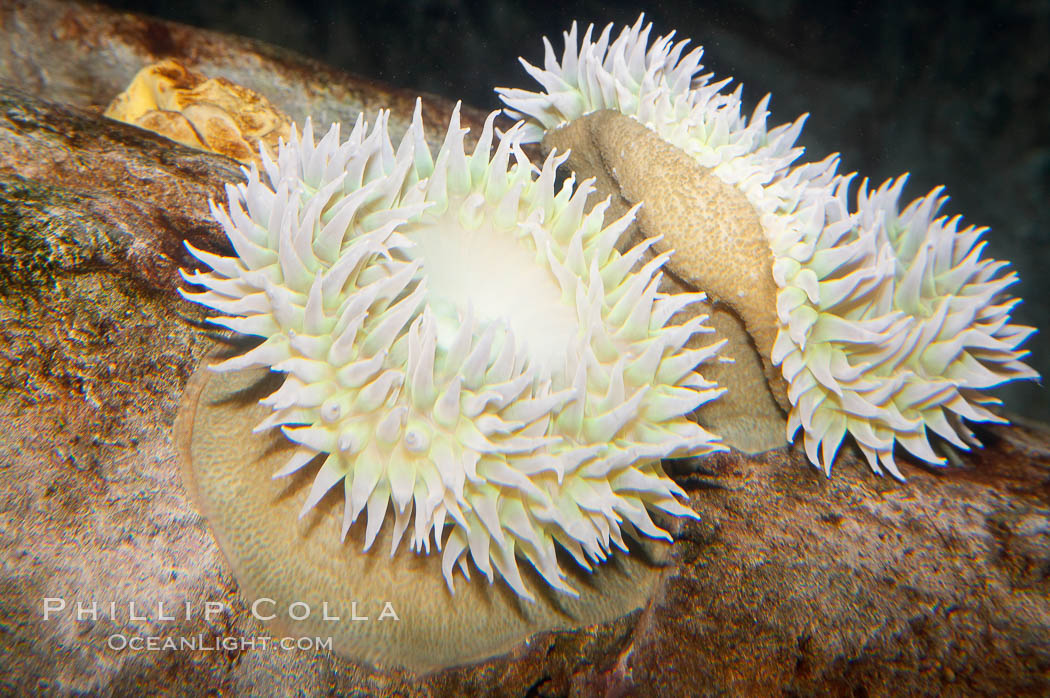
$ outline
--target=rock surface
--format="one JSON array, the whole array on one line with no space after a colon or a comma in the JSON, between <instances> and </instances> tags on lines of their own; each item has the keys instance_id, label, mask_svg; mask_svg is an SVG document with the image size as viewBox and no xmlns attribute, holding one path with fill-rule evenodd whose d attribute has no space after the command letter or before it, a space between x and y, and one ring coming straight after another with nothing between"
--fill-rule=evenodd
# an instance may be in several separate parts
<instances>
[{"instance_id":1,"label":"rock surface","mask_svg":"<svg viewBox=\"0 0 1050 698\"><path fill-rule=\"evenodd\" d=\"M17 59L26 14L50 3L0 3L0 80L22 86L0 91L0 419L5 431L0 447L0 693L123 695L174 694L314 695L324 693L417 696L470 695L840 695L973 694L1046 695L1050 686L1050 430L1038 425L981 430L986 449L962 456L960 467L936 471L904 466L907 484L874 477L861 462L843 458L830 481L805 464L804 454L788 449L752 458L733 453L672 467L702 520L684 523L654 598L645 609L601 626L537 637L505 656L423 677L356 666L322 652L239 650L116 651L108 646L113 635L222 638L266 634L238 594L237 583L180 481L171 435L180 393L213 339L197 308L176 296L176 268L190 264L181 241L219 251L224 242L207 215L207 200L240 175L232 160L191 150L97 114L143 63L174 52L214 67L241 66L224 76L260 90L296 118L296 102L335 118L352 118L360 106L392 105L404 120L412 101L331 71L323 81L301 59L249 42L78 6L36 17L39 45L55 50ZM44 620L44 602L47 597L67 600L69 608ZM75 602L99 603L97 618L75 619ZM431 133L445 120L449 104L434 102ZM220 602L224 611L205 619L204 602ZM356 90L363 96L355 107L339 101ZM161 601L175 620L157 618ZM131 618L131 600L145 620Z\"/></svg>"}]
</instances>

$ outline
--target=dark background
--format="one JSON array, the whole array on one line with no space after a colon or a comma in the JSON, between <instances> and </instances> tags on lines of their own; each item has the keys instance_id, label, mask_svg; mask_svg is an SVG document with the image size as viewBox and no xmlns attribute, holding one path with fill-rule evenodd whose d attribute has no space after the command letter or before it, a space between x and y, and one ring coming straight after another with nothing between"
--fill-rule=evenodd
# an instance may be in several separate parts
<instances>
[{"instance_id":1,"label":"dark background","mask_svg":"<svg viewBox=\"0 0 1050 698\"><path fill-rule=\"evenodd\" d=\"M719 77L732 76L745 85L744 98L749 110L762 95L772 92L770 127L812 113L800 141L813 161L833 151L844 155L840 171L856 171L876 182L911 171L904 203L943 183L952 199L942 211L963 214L966 222L990 226L988 255L1012 261L1023 279L1013 291L1025 299L1013 318L1050 333L1050 1L903 3L864 1L744 0L737 2L662 2L647 6L635 3L585 1L552 6L519 0L480 3L451 0L361 3L216 0L165 2L161 0L111 0L107 5L251 37L282 45L352 72L408 88L460 99L484 109L499 107L492 86L536 87L516 62L520 54L536 64L543 60L541 36L548 35L560 55L562 31L576 18L583 24L633 23L642 9L654 24L653 37L675 29L679 38L690 38L706 47L704 65ZM1004 390L1009 408L1050 422L1050 397L1044 388L1028 383ZM1042 333L1026 344L1040 373L1050 373L1050 338Z\"/></svg>"}]
</instances>

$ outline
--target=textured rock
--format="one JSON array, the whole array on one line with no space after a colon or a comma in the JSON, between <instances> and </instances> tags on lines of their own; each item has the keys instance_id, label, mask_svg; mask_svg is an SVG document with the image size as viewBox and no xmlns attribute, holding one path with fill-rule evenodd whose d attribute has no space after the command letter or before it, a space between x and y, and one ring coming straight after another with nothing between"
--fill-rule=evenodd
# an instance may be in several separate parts
<instances>
[{"instance_id":1,"label":"textured rock","mask_svg":"<svg viewBox=\"0 0 1050 698\"><path fill-rule=\"evenodd\" d=\"M213 342L196 308L176 296L174 268L191 263L181 241L216 250L223 244L205 204L239 173L232 161L179 146L140 130L6 88L0 97L0 416L6 434L0 442L0 657L2 693L311 695L331 692L413 696L461 695L964 694L1041 695L1050 691L1050 435L1039 425L980 430L987 449L961 457L962 467L936 471L903 464L908 483L876 478L859 462L844 462L830 481L805 464L804 454L785 450L757 457L728 454L673 468L701 519L678 530L671 560L648 607L613 622L572 632L541 635L503 657L422 677L355 666L321 652L247 650L130 652L106 648L112 634L218 638L265 634L248 610L203 518L194 511L178 474L171 433L178 401L190 375ZM127 17L112 42L73 44L53 59L81 66L52 98L85 106L105 104L121 87L91 103L68 98L93 92L92 60L76 63L75 55L105 52L150 24ZM117 604L115 618L78 621L68 612L43 620L44 597ZM72 14L81 30L113 20L104 10ZM168 35L193 46L193 31L168 27ZM157 620L156 603L176 609L174 621ZM204 619L206 601L225 603L225 611ZM130 619L127 602L137 601L147 620ZM345 89L332 82L317 88L328 96ZM257 58L258 81L273 65ZM3 3L0 14L10 19L12 3ZM124 83L140 66L132 59ZM283 97L267 94L284 111ZM52 13L62 27L71 18Z\"/></svg>"}]
</instances>

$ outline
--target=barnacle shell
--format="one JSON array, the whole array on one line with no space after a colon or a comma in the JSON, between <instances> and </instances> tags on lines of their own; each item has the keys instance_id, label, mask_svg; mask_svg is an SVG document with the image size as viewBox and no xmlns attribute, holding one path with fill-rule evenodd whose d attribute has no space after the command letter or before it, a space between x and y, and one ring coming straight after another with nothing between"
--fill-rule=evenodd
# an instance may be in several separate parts
<instances>
[{"instance_id":1,"label":"barnacle shell","mask_svg":"<svg viewBox=\"0 0 1050 698\"><path fill-rule=\"evenodd\" d=\"M748 120L740 114L740 90L724 93L725 84L700 75L700 48L683 56L687 41L673 42L673 34L650 40L642 17L613 40L611 24L592 42L592 26L578 42L575 23L567 34L560 61L546 39L544 69L521 61L546 92L499 89L509 114L529 120L525 137L575 149L570 165L608 185L610 193L632 204L645 203L638 220L644 234L664 236L663 245L678 250L671 266L676 275L730 307L743 321L765 366L772 393L789 412L787 438L791 440L801 426L808 459L828 472L845 433L853 435L875 473L885 469L900 478L892 456L895 441L920 458L939 463L926 438L927 428L965 449L969 432L959 419L1002 421L983 406L998 402L980 391L1008 380L1036 377L1017 348L1033 330L1007 324L1015 301L1003 292L1017 277L1001 273L1004 263L980 259L979 230L958 230L958 219L931 219L943 201L935 191L898 214L897 201L903 179L859 196L858 210L851 214L846 201L850 178L836 174L837 158L797 165L802 149L794 145L804 119L767 130L766 97ZM759 223L767 254L753 254L755 220ZM604 126L586 128L587 138L573 137L574 129L600 118ZM719 241L728 232L739 239L740 251ZM707 183L712 176L727 186L721 191ZM751 210L741 213L738 202L743 195Z\"/></svg>"},{"instance_id":2,"label":"barnacle shell","mask_svg":"<svg viewBox=\"0 0 1050 698\"><path fill-rule=\"evenodd\" d=\"M702 294L664 295L657 290L666 253L635 269L649 241L621 255L614 246L632 218L604 224L604 204L586 210L590 184L555 186L559 157L549 156L537 173L520 146L521 127L510 128L491 155L494 115L489 117L473 154L465 153L457 108L436 159L425 144L418 103L412 126L396 149L389 140L384 112L370 130L361 118L343 144L335 126L315 145L310 125L282 149L276 162L263 158L268 184L252 168L246 184L228 187L229 213L212 206L238 256L228 258L189 248L212 272L183 275L207 291L185 295L225 314L212 320L237 332L266 338L259 346L216 367L221 371L263 366L288 374L280 388L262 401L273 411L256 429L278 428L298 446L276 478L321 461L301 513L306 514L336 485L344 489L343 537L365 511L364 549L371 547L392 504L391 555L407 531L412 550L429 553L432 541L442 555L442 571L451 590L455 567L469 576L468 557L491 582L496 572L523 598L535 598L521 579L517 558L526 559L553 589L575 595L556 556L556 541L585 569L625 545L621 530L667 539L649 516L648 507L679 516L694 515L675 499L685 493L662 472L659 458L707 453L721 448L712 436L684 415L721 392L693 369L716 352L717 344L686 351L681 347L703 327L703 316L671 325L675 313L703 298Z\"/></svg>"}]
</instances>

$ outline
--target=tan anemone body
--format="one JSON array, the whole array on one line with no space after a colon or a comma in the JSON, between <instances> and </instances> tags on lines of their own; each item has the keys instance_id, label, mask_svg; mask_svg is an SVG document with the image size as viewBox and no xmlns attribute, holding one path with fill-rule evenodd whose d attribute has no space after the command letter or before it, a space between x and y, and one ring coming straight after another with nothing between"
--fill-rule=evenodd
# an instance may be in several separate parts
<instances>
[{"instance_id":1,"label":"tan anemone body","mask_svg":"<svg viewBox=\"0 0 1050 698\"><path fill-rule=\"evenodd\" d=\"M773 257L756 211L738 189L722 181L689 155L637 121L611 109L587 114L544 135L543 149L570 153L567 165L580 177L594 177L598 190L625 209L643 203L636 216L637 230L629 245L645 237L661 237L651 248L653 254L674 250L666 266L678 291L704 289L711 301L711 324L728 342L722 354L733 361L707 367L706 375L721 386L733 386L733 390L696 410L698 421L737 449L754 454L786 444L784 412L790 408L781 371L768 360L777 334L776 300L777 288L772 275Z\"/></svg>"}]
</instances>

